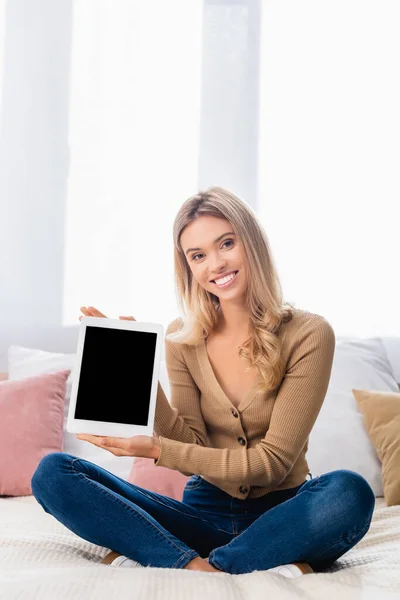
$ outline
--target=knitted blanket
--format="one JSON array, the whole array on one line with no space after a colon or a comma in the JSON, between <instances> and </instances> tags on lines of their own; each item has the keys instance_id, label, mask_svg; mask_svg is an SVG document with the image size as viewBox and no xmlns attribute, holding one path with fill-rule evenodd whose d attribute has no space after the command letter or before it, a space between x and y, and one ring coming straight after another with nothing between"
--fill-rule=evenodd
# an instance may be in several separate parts
<instances>
[{"instance_id":1,"label":"knitted blanket","mask_svg":"<svg viewBox=\"0 0 400 600\"><path fill-rule=\"evenodd\" d=\"M278 574L259 571L242 575L235 575L149 567L133 569L118 569L99 563L109 550L92 544L75 535L42 509L33 496L9 498L0 498L0 598L10 600L16 599L43 600L66 599L75 600L201 600L212 598L220 600L286 600L290 599L313 600L400 600L400 506L387 507L383 498L377 498L372 524L367 534L359 543L336 562L329 571L288 579Z\"/></svg>"}]
</instances>

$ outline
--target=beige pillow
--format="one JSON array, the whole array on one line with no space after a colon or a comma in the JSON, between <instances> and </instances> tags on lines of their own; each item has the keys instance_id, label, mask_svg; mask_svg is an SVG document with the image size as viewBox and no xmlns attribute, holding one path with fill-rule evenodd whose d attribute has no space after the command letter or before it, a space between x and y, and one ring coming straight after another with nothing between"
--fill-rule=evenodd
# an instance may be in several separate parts
<instances>
[{"instance_id":1,"label":"beige pillow","mask_svg":"<svg viewBox=\"0 0 400 600\"><path fill-rule=\"evenodd\" d=\"M363 416L367 432L372 443L382 464L382 484L385 500L388 506L400 505L400 393L355 389L351 389Z\"/></svg>"}]
</instances>

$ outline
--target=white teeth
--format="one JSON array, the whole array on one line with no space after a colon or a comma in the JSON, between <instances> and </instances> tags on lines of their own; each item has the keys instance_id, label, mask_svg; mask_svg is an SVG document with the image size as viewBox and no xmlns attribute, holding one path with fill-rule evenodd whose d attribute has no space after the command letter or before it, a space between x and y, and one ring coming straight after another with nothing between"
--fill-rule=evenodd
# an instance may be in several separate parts
<instances>
[{"instance_id":1,"label":"white teeth","mask_svg":"<svg viewBox=\"0 0 400 600\"><path fill-rule=\"evenodd\" d=\"M229 281L235 277L236 273L233 273L221 279L215 280L215 283L219 285L223 284Z\"/></svg>"}]
</instances>

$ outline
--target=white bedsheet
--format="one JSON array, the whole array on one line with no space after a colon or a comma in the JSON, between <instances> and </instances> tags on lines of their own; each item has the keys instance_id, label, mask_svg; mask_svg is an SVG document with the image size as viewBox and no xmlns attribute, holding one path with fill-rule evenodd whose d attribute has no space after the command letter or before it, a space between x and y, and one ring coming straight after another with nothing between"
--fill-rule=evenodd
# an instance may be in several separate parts
<instances>
[{"instance_id":1,"label":"white bedsheet","mask_svg":"<svg viewBox=\"0 0 400 600\"><path fill-rule=\"evenodd\" d=\"M54 600L58 599L87 600L92 598L98 600L200 600L212 598L216 600L284 600L296 598L303 600L373 600L400 599L400 506L387 507L383 498L377 498L372 524L363 540L336 562L329 572L307 575L291 580L276 574L260 571L242 575L233 575L221 573L204 573L179 569L144 568L132 569L117 569L99 563L109 550L87 542L71 532L51 516L44 512L33 496L0 499L0 599Z\"/></svg>"}]
</instances>

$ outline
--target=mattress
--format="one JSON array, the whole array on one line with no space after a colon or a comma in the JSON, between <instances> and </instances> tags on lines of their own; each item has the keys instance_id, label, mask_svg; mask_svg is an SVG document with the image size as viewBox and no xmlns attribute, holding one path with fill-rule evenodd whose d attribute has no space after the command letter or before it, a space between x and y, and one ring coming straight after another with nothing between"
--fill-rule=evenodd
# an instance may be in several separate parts
<instances>
[{"instance_id":1,"label":"mattress","mask_svg":"<svg viewBox=\"0 0 400 600\"><path fill-rule=\"evenodd\" d=\"M147 567L132 569L117 569L100 563L109 550L86 541L77 536L44 511L33 496L0 498L0 599L53 600L57 599L136 600L195 600L214 598L221 600L284 600L296 598L304 600L370 600L400 599L400 506L387 507L383 498L377 498L371 527L365 537L326 572L307 575L291 580L277 574L260 571L239 575Z\"/></svg>"}]
</instances>

